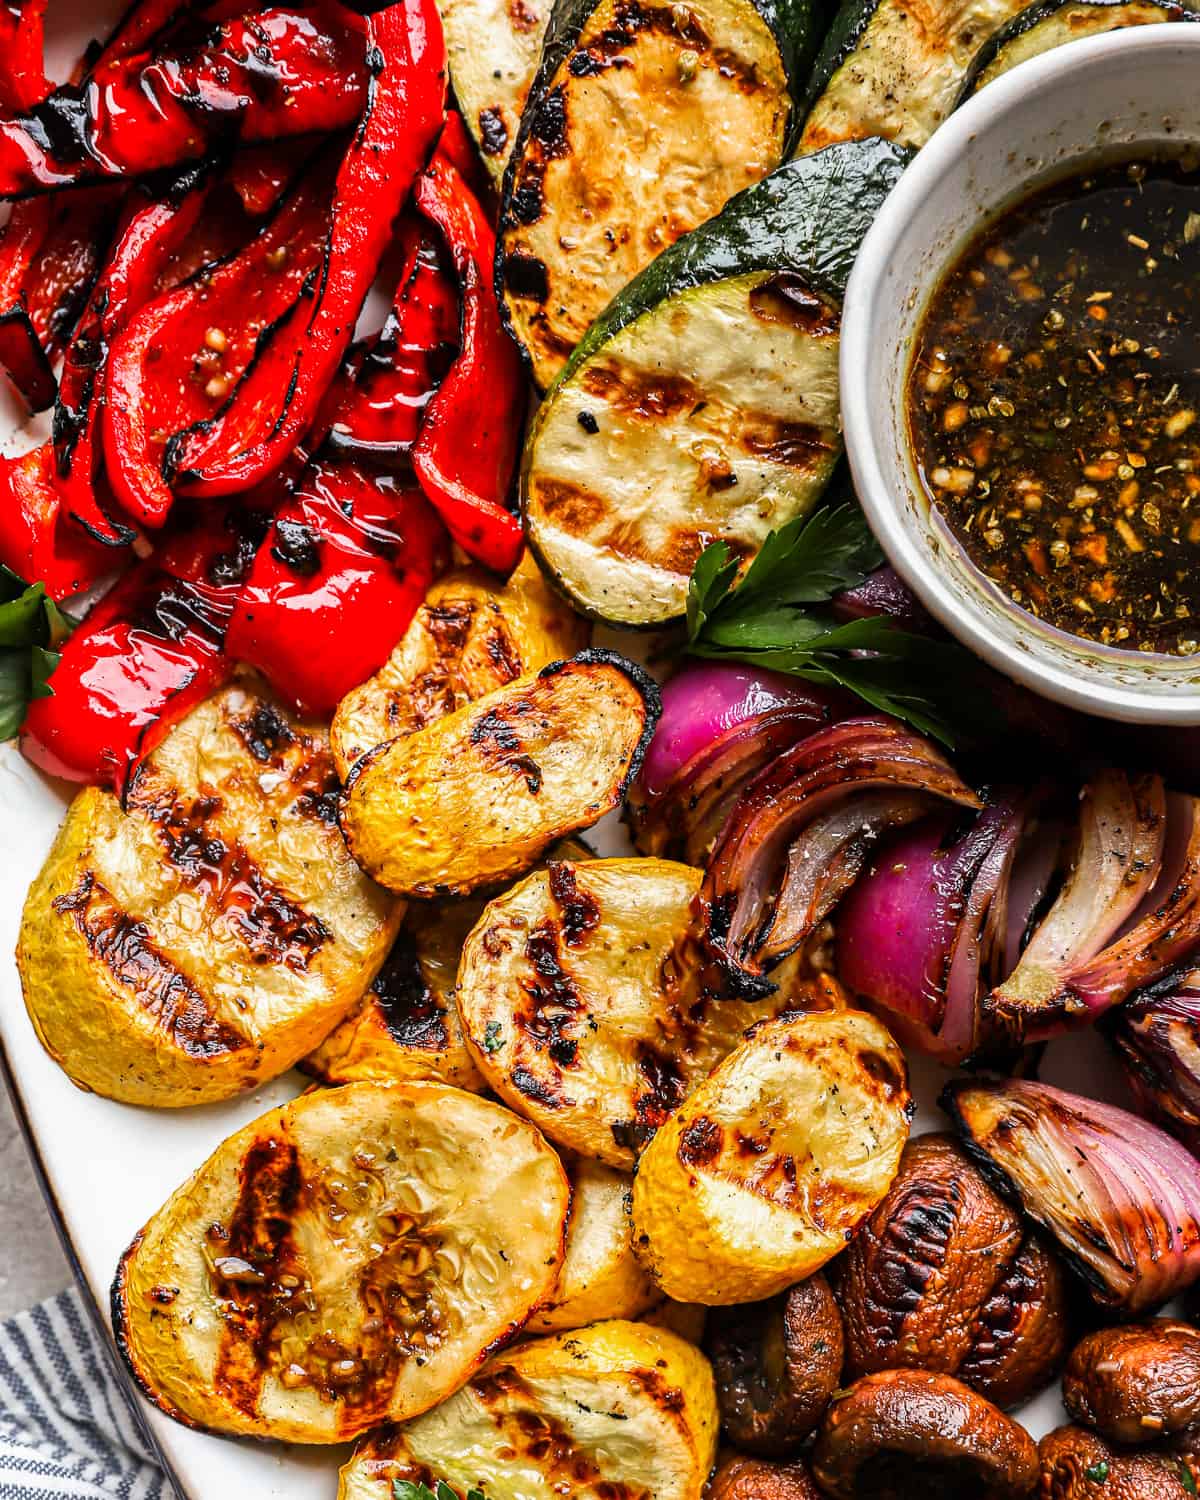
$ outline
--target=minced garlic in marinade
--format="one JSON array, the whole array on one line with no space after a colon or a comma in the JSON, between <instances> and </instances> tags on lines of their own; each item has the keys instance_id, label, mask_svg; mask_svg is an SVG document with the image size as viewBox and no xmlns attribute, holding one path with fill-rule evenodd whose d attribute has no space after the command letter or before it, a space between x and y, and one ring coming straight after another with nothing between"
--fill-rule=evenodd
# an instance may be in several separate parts
<instances>
[{"instance_id":1,"label":"minced garlic in marinade","mask_svg":"<svg viewBox=\"0 0 1200 1500\"><path fill-rule=\"evenodd\" d=\"M1200 648L1200 155L1119 163L1053 184L1008 212L974 241L936 291L924 317L909 374L908 413L915 456L927 493L975 564L1018 604L1055 627L1117 648L1188 655Z\"/></svg>"}]
</instances>

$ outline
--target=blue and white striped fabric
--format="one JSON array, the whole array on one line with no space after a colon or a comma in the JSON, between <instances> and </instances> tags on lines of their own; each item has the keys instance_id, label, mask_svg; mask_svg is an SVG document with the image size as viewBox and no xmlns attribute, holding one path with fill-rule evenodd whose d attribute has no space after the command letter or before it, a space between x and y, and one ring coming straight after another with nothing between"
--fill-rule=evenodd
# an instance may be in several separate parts
<instances>
[{"instance_id":1,"label":"blue and white striped fabric","mask_svg":"<svg viewBox=\"0 0 1200 1500\"><path fill-rule=\"evenodd\" d=\"M0 1500L174 1500L174 1489L155 1463L127 1397L116 1380L78 1291L72 1289L0 1325Z\"/></svg>"}]
</instances>

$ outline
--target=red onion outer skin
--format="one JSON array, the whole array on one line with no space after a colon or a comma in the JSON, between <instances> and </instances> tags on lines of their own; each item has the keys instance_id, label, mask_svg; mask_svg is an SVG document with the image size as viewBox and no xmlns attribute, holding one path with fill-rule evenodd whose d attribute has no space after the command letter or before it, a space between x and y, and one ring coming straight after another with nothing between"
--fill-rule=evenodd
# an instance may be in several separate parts
<instances>
[{"instance_id":1,"label":"red onion outer skin","mask_svg":"<svg viewBox=\"0 0 1200 1500\"><path fill-rule=\"evenodd\" d=\"M725 731L782 704L811 702L817 707L814 717L819 722L826 699L818 690L796 678L735 663L706 662L687 665L667 682L662 690L663 713L643 763L641 782L648 798L664 794L673 778Z\"/></svg>"},{"instance_id":2,"label":"red onion outer skin","mask_svg":"<svg viewBox=\"0 0 1200 1500\"><path fill-rule=\"evenodd\" d=\"M1112 1012L1105 1030L1118 1056L1140 1109L1184 1144L1195 1155L1200 1156L1200 970L1195 970L1172 981L1161 983Z\"/></svg>"},{"instance_id":3,"label":"red onion outer skin","mask_svg":"<svg viewBox=\"0 0 1200 1500\"><path fill-rule=\"evenodd\" d=\"M1200 1278L1200 1163L1170 1134L1126 1111L1039 1083L1007 1079L951 1082L941 1101L961 1132L968 1150L1030 1217L1049 1232L1100 1303L1131 1315L1156 1307Z\"/></svg>"}]
</instances>

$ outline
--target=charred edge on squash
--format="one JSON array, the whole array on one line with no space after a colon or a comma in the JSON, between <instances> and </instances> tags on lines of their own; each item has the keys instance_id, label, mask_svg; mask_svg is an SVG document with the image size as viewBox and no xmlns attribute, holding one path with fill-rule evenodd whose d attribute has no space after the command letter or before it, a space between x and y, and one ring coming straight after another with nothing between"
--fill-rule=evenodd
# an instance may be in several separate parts
<instances>
[{"instance_id":1,"label":"charred edge on squash","mask_svg":"<svg viewBox=\"0 0 1200 1500\"><path fill-rule=\"evenodd\" d=\"M613 790L617 800L623 800L629 785L637 778L662 713L662 700L659 685L643 667L609 648L590 646L572 657L551 662L538 671L538 680L549 678L573 666L606 665L623 674L637 691L642 700L644 717L642 733L632 753L627 771Z\"/></svg>"},{"instance_id":2,"label":"charred edge on squash","mask_svg":"<svg viewBox=\"0 0 1200 1500\"><path fill-rule=\"evenodd\" d=\"M173 1405L150 1381L142 1369L134 1351L126 1305L130 1264L145 1238L146 1229L142 1228L135 1236L120 1258L111 1284L109 1297L110 1315L115 1347L137 1388L147 1401L166 1415L186 1427L198 1431L212 1431Z\"/></svg>"}]
</instances>

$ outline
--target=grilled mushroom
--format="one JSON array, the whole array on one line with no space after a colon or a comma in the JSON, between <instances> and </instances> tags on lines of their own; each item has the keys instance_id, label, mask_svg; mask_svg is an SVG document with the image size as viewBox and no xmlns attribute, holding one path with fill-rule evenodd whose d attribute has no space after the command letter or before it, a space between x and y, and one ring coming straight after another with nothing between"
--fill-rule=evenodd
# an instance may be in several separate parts
<instances>
[{"instance_id":1,"label":"grilled mushroom","mask_svg":"<svg viewBox=\"0 0 1200 1500\"><path fill-rule=\"evenodd\" d=\"M820 1489L833 1500L931 1500L1017 1500L1032 1493L1037 1474L1037 1451L1028 1433L998 1408L953 1377L917 1370L893 1370L865 1376L831 1405L813 1451L812 1468Z\"/></svg>"},{"instance_id":2,"label":"grilled mushroom","mask_svg":"<svg viewBox=\"0 0 1200 1500\"><path fill-rule=\"evenodd\" d=\"M1040 1473L1039 1500L1189 1500L1197 1494L1200 1469L1192 1455L1137 1449L1119 1449L1108 1444L1096 1433L1078 1426L1062 1426L1043 1437L1038 1448Z\"/></svg>"},{"instance_id":3,"label":"grilled mushroom","mask_svg":"<svg viewBox=\"0 0 1200 1500\"><path fill-rule=\"evenodd\" d=\"M706 1492L707 1500L820 1500L820 1494L805 1464L801 1462L774 1463L761 1459L738 1455L727 1460L717 1469Z\"/></svg>"},{"instance_id":4,"label":"grilled mushroom","mask_svg":"<svg viewBox=\"0 0 1200 1500\"><path fill-rule=\"evenodd\" d=\"M1149 1443L1185 1432L1200 1424L1200 1331L1183 1322L1162 1318L1140 1323L1101 1329L1088 1335L1072 1351L1063 1380L1063 1402L1073 1419L1096 1429L1110 1441L1129 1444Z\"/></svg>"},{"instance_id":5,"label":"grilled mushroom","mask_svg":"<svg viewBox=\"0 0 1200 1500\"><path fill-rule=\"evenodd\" d=\"M710 1317L709 1353L712 1360L723 1427L731 1442L752 1453L773 1456L792 1454L819 1423L840 1380L843 1361L842 1321L825 1276L818 1273L773 1299L714 1310Z\"/></svg>"},{"instance_id":6,"label":"grilled mushroom","mask_svg":"<svg viewBox=\"0 0 1200 1500\"><path fill-rule=\"evenodd\" d=\"M998 1405L1010 1406L1025 1400L1052 1378L1066 1354L1066 1292L1060 1263L1041 1241L1030 1237L1017 1212L995 1193L952 1137L933 1133L908 1142L892 1186L847 1251L831 1268L845 1322L847 1379L891 1368L918 1368L954 1375Z\"/></svg>"}]
</instances>

